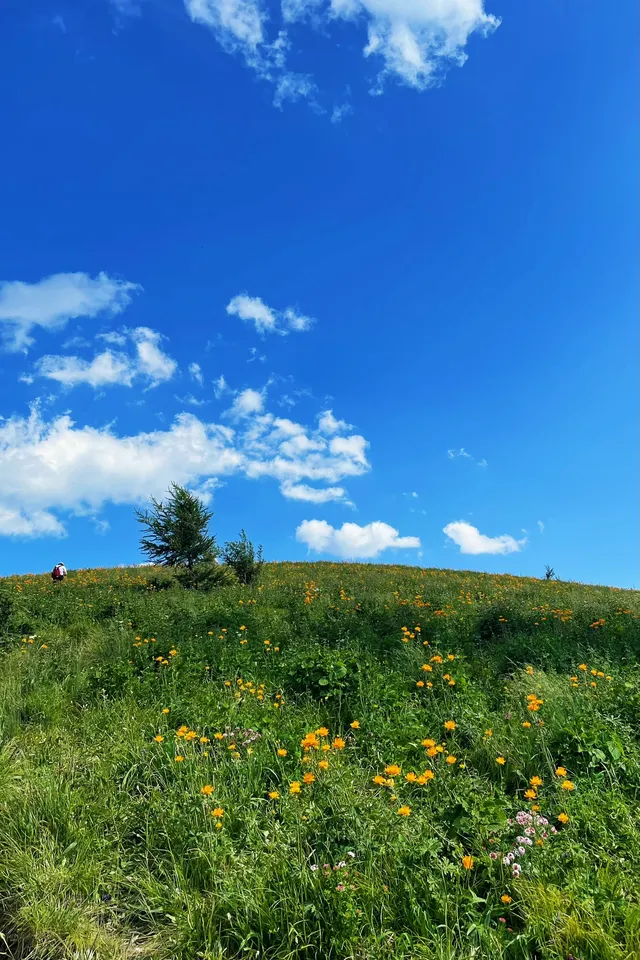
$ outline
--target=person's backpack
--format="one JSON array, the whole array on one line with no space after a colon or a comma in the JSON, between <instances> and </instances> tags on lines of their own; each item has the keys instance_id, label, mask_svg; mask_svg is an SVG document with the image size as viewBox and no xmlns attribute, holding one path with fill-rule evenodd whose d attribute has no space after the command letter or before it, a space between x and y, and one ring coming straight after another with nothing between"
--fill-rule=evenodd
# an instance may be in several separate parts
<instances>
[{"instance_id":1,"label":"person's backpack","mask_svg":"<svg viewBox=\"0 0 640 960\"><path fill-rule=\"evenodd\" d=\"M62 575L61 572L60 565L56 565L53 569L51 574L53 579L61 579Z\"/></svg>"}]
</instances>

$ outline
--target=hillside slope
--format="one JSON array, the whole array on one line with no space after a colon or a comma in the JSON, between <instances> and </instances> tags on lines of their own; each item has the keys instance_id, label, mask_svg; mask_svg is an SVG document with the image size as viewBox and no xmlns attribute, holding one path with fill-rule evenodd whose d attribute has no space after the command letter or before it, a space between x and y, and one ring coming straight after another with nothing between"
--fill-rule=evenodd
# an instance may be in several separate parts
<instances>
[{"instance_id":1,"label":"hillside slope","mask_svg":"<svg viewBox=\"0 0 640 960\"><path fill-rule=\"evenodd\" d=\"M278 958L424 958L575 958L605 960L640 957L640 668L640 603L637 593L571 584L396 566L286 563L267 565L257 588L226 587L210 594L182 591L156 568L73 571L62 586L37 576L0 580L0 956L15 958Z\"/></svg>"}]
</instances>

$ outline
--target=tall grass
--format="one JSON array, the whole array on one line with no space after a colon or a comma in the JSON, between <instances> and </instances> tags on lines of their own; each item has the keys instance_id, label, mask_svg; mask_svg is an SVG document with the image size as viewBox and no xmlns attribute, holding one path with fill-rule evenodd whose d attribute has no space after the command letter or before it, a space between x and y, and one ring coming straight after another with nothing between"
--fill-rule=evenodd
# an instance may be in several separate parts
<instances>
[{"instance_id":1,"label":"tall grass","mask_svg":"<svg viewBox=\"0 0 640 960\"><path fill-rule=\"evenodd\" d=\"M636 593L572 584L400 567L330 564L267 564L257 588L226 587L209 594L179 590L159 570L73 570L62 586L36 575L0 581L0 956L11 958L148 958L185 960L251 957L375 960L578 957L587 960L640 957L639 683L640 609ZM519 810L547 819L521 844L524 827L512 822ZM503 861L515 844L520 871Z\"/></svg>"}]
</instances>

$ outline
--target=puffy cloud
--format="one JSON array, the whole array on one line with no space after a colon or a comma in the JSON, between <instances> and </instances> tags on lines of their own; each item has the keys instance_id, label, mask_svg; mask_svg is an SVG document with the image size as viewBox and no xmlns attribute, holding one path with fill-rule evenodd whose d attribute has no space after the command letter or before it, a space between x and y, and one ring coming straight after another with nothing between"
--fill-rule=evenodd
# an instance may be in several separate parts
<instances>
[{"instance_id":1,"label":"puffy cloud","mask_svg":"<svg viewBox=\"0 0 640 960\"><path fill-rule=\"evenodd\" d=\"M67 273L51 275L34 283L11 281L0 283L0 324L6 324L4 329L6 346L11 350L26 350L33 342L32 331L36 327L52 330L61 329L69 320L84 317L93 318L103 314L118 314L130 303L133 292L141 289L137 284L113 278L103 272L92 278L85 273Z\"/></svg>"},{"instance_id":2,"label":"puffy cloud","mask_svg":"<svg viewBox=\"0 0 640 960\"><path fill-rule=\"evenodd\" d=\"M188 369L189 373L194 380L201 386L203 385L203 377L201 368L199 364L195 362L189 363Z\"/></svg>"},{"instance_id":3,"label":"puffy cloud","mask_svg":"<svg viewBox=\"0 0 640 960\"><path fill-rule=\"evenodd\" d=\"M227 411L227 415L233 419L237 419L251 416L262 411L264 402L262 393L250 388L247 388L236 396L231 408Z\"/></svg>"},{"instance_id":4,"label":"puffy cloud","mask_svg":"<svg viewBox=\"0 0 640 960\"><path fill-rule=\"evenodd\" d=\"M185 0L185 8L192 20L207 26L212 29L223 46L228 49L243 51L248 60L257 59L257 48L264 41L263 23L267 15L256 0Z\"/></svg>"},{"instance_id":5,"label":"puffy cloud","mask_svg":"<svg viewBox=\"0 0 640 960\"><path fill-rule=\"evenodd\" d=\"M319 553L325 553L343 558L374 558L387 549L415 549L420 547L419 537L411 536L400 537L397 530L385 523L378 521L362 526L355 523L344 523L340 529L336 529L323 520L304 520L295 531L297 540L307 545L309 549Z\"/></svg>"},{"instance_id":6,"label":"puffy cloud","mask_svg":"<svg viewBox=\"0 0 640 960\"><path fill-rule=\"evenodd\" d=\"M226 308L227 312L244 320L253 322L257 332L263 335L267 333L278 333L285 336L289 331L302 332L309 330L313 323L313 319L299 313L291 307L286 307L282 314L270 307L259 297L251 297L246 294L241 294L232 298Z\"/></svg>"},{"instance_id":7,"label":"puffy cloud","mask_svg":"<svg viewBox=\"0 0 640 960\"><path fill-rule=\"evenodd\" d=\"M22 537L53 536L65 536L66 532L59 520L49 512L41 510L35 510L28 517L21 510L0 507L0 536L18 536Z\"/></svg>"},{"instance_id":8,"label":"puffy cloud","mask_svg":"<svg viewBox=\"0 0 640 960\"><path fill-rule=\"evenodd\" d=\"M447 537L460 547L460 553L469 555L492 554L508 554L519 551L527 544L527 539L516 540L511 535L503 535L495 537L489 537L480 533L478 529L465 521L451 522L442 530Z\"/></svg>"},{"instance_id":9,"label":"puffy cloud","mask_svg":"<svg viewBox=\"0 0 640 960\"><path fill-rule=\"evenodd\" d=\"M336 419L333 415L332 409L328 409L320 414L318 422L318 428L321 433L329 435L351 429L351 425L342 420Z\"/></svg>"},{"instance_id":10,"label":"puffy cloud","mask_svg":"<svg viewBox=\"0 0 640 960\"><path fill-rule=\"evenodd\" d=\"M244 320L249 320L254 322L256 330L262 334L276 331L276 317L274 311L259 298L250 297L245 294L234 296L226 307L227 313L237 316Z\"/></svg>"},{"instance_id":11,"label":"puffy cloud","mask_svg":"<svg viewBox=\"0 0 640 960\"><path fill-rule=\"evenodd\" d=\"M383 68L379 78L378 92L385 77L391 76L403 83L421 90L437 82L448 63L462 65L467 58L465 47L471 34L475 32L485 35L496 29L500 22L499 18L484 13L484 0L331 0L331 15L347 19L365 18L369 40L364 49L364 56L375 56L383 59Z\"/></svg>"},{"instance_id":12,"label":"puffy cloud","mask_svg":"<svg viewBox=\"0 0 640 960\"><path fill-rule=\"evenodd\" d=\"M69 388L82 384L98 388L116 384L130 387L136 379L143 379L153 386L172 378L177 368L176 362L160 350L161 335L145 326L128 331L128 337L134 348L134 354L130 355L121 351L115 352L108 349L88 360L72 355L48 355L39 359L35 366L35 372L38 376L54 380ZM116 343L127 342L127 336L118 333L118 340L109 340Z\"/></svg>"},{"instance_id":13,"label":"puffy cloud","mask_svg":"<svg viewBox=\"0 0 640 960\"><path fill-rule=\"evenodd\" d=\"M0 533L27 535L61 534L64 530L59 514L67 512L96 515L105 503L126 504L141 503L151 495L162 498L172 480L210 494L222 477L237 474L256 480L269 477L279 484L283 495L291 499L316 503L339 499L346 503L346 490L340 484L346 477L362 475L370 467L360 454L366 447L366 440L333 451L327 438L303 425L265 412L239 417L237 429L203 421L190 412L179 415L168 429L118 437L112 426L96 427L76 425L69 415L46 420L36 405L29 416L0 420Z\"/></svg>"}]
</instances>

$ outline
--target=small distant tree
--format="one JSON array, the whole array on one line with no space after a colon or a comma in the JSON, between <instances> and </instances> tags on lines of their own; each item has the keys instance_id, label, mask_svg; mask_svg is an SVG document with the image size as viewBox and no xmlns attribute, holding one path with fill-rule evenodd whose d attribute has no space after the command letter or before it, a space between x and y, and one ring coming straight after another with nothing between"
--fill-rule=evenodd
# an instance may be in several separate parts
<instances>
[{"instance_id":1,"label":"small distant tree","mask_svg":"<svg viewBox=\"0 0 640 960\"><path fill-rule=\"evenodd\" d=\"M143 526L145 532L140 541L141 549L152 562L181 569L183 583L189 586L203 585L206 580L204 567L213 567L218 551L214 537L208 533L209 523L213 515L198 497L174 482L169 489L167 498L162 502L150 497L151 511L136 510L137 521Z\"/></svg>"},{"instance_id":2,"label":"small distant tree","mask_svg":"<svg viewBox=\"0 0 640 960\"><path fill-rule=\"evenodd\" d=\"M262 545L256 550L243 529L240 533L240 540L226 543L222 552L222 558L227 565L234 570L240 584L249 585L257 580L264 562L262 554Z\"/></svg>"},{"instance_id":3,"label":"small distant tree","mask_svg":"<svg viewBox=\"0 0 640 960\"><path fill-rule=\"evenodd\" d=\"M545 573L545 580L552 580L556 577L554 569L550 566L546 564Z\"/></svg>"}]
</instances>

